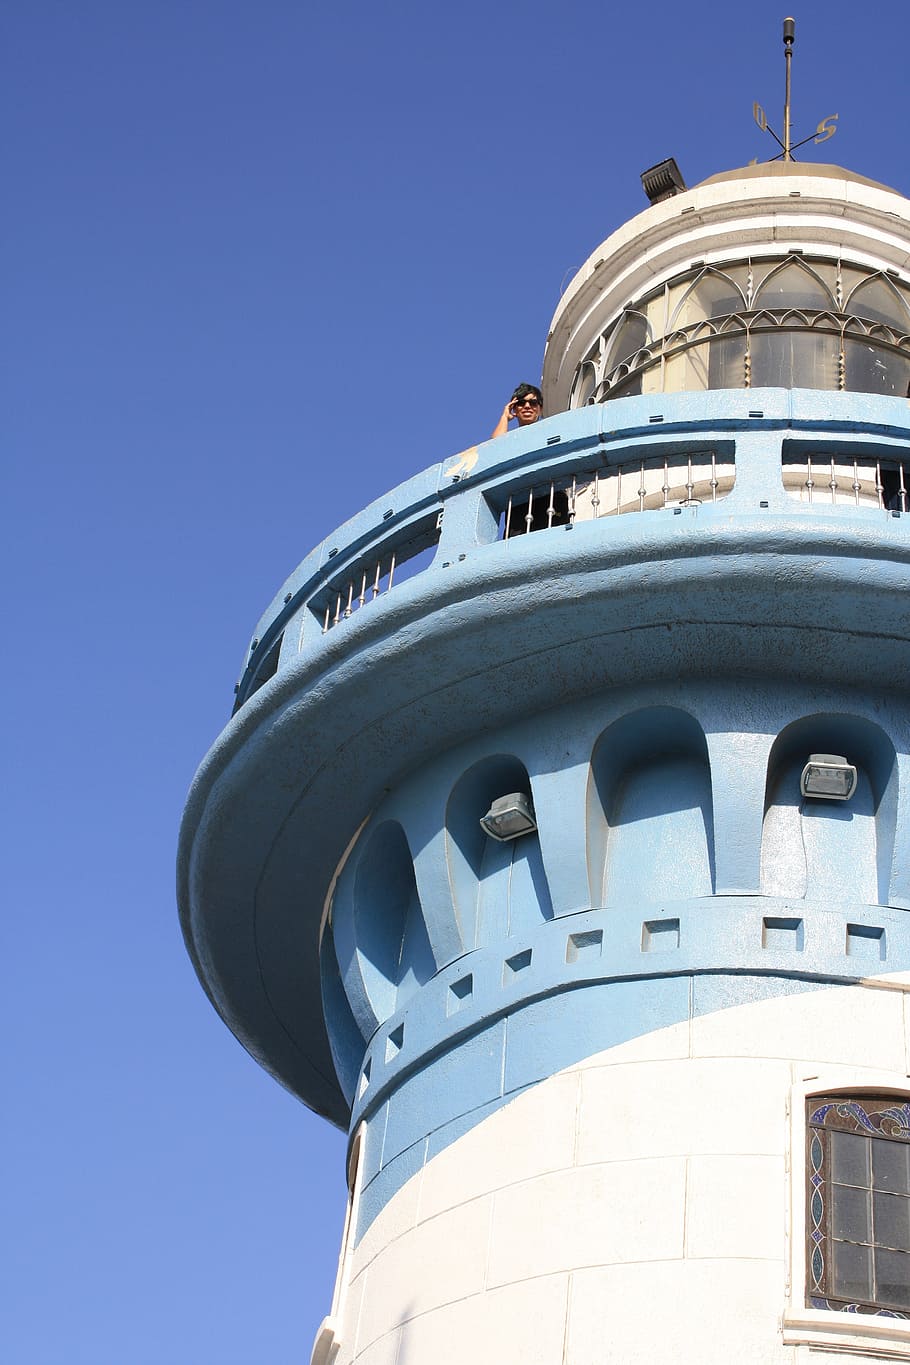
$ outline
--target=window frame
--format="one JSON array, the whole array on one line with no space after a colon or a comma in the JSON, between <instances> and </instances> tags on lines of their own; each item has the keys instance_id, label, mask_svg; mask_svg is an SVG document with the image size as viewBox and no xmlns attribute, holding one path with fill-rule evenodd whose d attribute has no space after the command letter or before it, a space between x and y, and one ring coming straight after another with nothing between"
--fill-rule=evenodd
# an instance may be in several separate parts
<instances>
[{"instance_id":1,"label":"window frame","mask_svg":"<svg viewBox=\"0 0 910 1365\"><path fill-rule=\"evenodd\" d=\"M905 1075L864 1068L822 1069L792 1085L790 1097L789 1206L790 1260L787 1302L782 1321L784 1345L806 1344L851 1352L873 1352L891 1359L910 1361L910 1317L898 1318L888 1309L863 1313L842 1309L812 1307L810 1302L808 1193L809 1163L808 1154L809 1126L807 1119L809 1102L848 1101L862 1096L891 1097L897 1102L910 1103L910 1078ZM907 989L895 982L894 989Z\"/></svg>"},{"instance_id":2,"label":"window frame","mask_svg":"<svg viewBox=\"0 0 910 1365\"><path fill-rule=\"evenodd\" d=\"M836 1179L834 1149L834 1133L842 1133L869 1143L880 1142L910 1147L910 1112L904 1115L900 1133L886 1131L890 1121L889 1110L910 1109L907 1100L878 1092L847 1095L837 1092L831 1095L808 1097L806 1102L807 1256L807 1305L834 1311L849 1311L864 1315L893 1317L910 1323L910 1299L901 1303L889 1303L877 1292L867 1298L847 1297L837 1292L834 1277L835 1246L839 1242L853 1244L834 1223L835 1185L867 1190L871 1198L868 1216L872 1219L868 1229L874 1234L876 1206L873 1187L875 1161L873 1155L867 1185ZM907 1257L908 1285L910 1281L910 1251L909 1247L900 1249ZM859 1245L883 1246L878 1236ZM910 1202L909 1188L902 1192Z\"/></svg>"}]
</instances>

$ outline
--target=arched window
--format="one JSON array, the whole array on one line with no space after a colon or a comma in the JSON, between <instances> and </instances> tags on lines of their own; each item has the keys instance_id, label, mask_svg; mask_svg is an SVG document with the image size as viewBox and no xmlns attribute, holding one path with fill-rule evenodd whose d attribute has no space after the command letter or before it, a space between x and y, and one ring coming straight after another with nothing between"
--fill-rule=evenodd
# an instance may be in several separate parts
<instances>
[{"instance_id":1,"label":"arched window","mask_svg":"<svg viewBox=\"0 0 910 1365\"><path fill-rule=\"evenodd\" d=\"M608 372L621 362L632 357L651 340L650 328L645 314L627 309L617 324L610 340L606 368Z\"/></svg>"},{"instance_id":2,"label":"arched window","mask_svg":"<svg viewBox=\"0 0 910 1365\"><path fill-rule=\"evenodd\" d=\"M789 258L785 263L774 266L757 282L752 305L754 309L780 309L791 308L817 310L835 310L836 299L829 285L825 283L818 271L800 261ZM760 270L756 264L756 276Z\"/></svg>"},{"instance_id":3,"label":"arched window","mask_svg":"<svg viewBox=\"0 0 910 1365\"><path fill-rule=\"evenodd\" d=\"M836 1093L808 1098L806 1113L807 1262L807 1303L809 1307L910 1319L910 1103L905 1095Z\"/></svg>"},{"instance_id":4,"label":"arched window","mask_svg":"<svg viewBox=\"0 0 910 1365\"><path fill-rule=\"evenodd\" d=\"M904 294L895 287L886 276L877 275L859 283L845 300L844 311L856 316L881 322L891 326L901 333L910 331L910 304Z\"/></svg>"},{"instance_id":5,"label":"arched window","mask_svg":"<svg viewBox=\"0 0 910 1365\"><path fill-rule=\"evenodd\" d=\"M726 316L746 308L745 277L747 272L745 267L733 267L729 272L706 268L690 286L674 310L670 323L670 330L704 319Z\"/></svg>"},{"instance_id":6,"label":"arched window","mask_svg":"<svg viewBox=\"0 0 910 1365\"><path fill-rule=\"evenodd\" d=\"M575 380L570 401L570 407L576 408L586 405L592 398L596 387L597 379L595 367L590 361L586 361L580 367Z\"/></svg>"}]
</instances>

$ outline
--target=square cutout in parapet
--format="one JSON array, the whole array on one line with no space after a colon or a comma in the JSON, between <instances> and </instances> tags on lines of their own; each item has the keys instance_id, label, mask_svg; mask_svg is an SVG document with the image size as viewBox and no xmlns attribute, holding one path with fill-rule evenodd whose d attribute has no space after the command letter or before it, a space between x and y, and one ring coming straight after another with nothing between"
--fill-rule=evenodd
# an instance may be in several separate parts
<instances>
[{"instance_id":1,"label":"square cutout in parapet","mask_svg":"<svg viewBox=\"0 0 910 1365\"><path fill-rule=\"evenodd\" d=\"M404 1034L404 1022L389 1032L386 1046L385 1059L387 1063L393 1060L398 1054L403 1046Z\"/></svg>"},{"instance_id":2,"label":"square cutout in parapet","mask_svg":"<svg viewBox=\"0 0 910 1365\"><path fill-rule=\"evenodd\" d=\"M762 926L762 948L781 951L802 951L804 944L804 924L802 918L784 917L763 917Z\"/></svg>"},{"instance_id":3,"label":"square cutout in parapet","mask_svg":"<svg viewBox=\"0 0 910 1365\"><path fill-rule=\"evenodd\" d=\"M603 934L602 930L596 930L569 934L566 943L566 963L573 963L583 958L599 958L602 952Z\"/></svg>"},{"instance_id":4,"label":"square cutout in parapet","mask_svg":"<svg viewBox=\"0 0 910 1365\"><path fill-rule=\"evenodd\" d=\"M672 951L679 947L680 936L679 932L680 923L678 918L664 920L648 921L643 923L642 929L641 952L653 952Z\"/></svg>"},{"instance_id":5,"label":"square cutout in parapet","mask_svg":"<svg viewBox=\"0 0 910 1365\"><path fill-rule=\"evenodd\" d=\"M532 959L532 949L528 948L506 959L503 966L502 982L504 986L518 974L529 967Z\"/></svg>"},{"instance_id":6,"label":"square cutout in parapet","mask_svg":"<svg viewBox=\"0 0 910 1365\"><path fill-rule=\"evenodd\" d=\"M848 923L846 927L846 955L869 961L884 961L886 954L886 943L884 927L868 926Z\"/></svg>"},{"instance_id":7,"label":"square cutout in parapet","mask_svg":"<svg viewBox=\"0 0 910 1365\"><path fill-rule=\"evenodd\" d=\"M363 1069L358 1094L358 1098L362 1097L368 1087L371 1071L372 1059L368 1059Z\"/></svg>"},{"instance_id":8,"label":"square cutout in parapet","mask_svg":"<svg viewBox=\"0 0 910 1365\"><path fill-rule=\"evenodd\" d=\"M468 974L450 984L447 999L447 1014L451 1015L463 1008L473 995L473 974Z\"/></svg>"}]
</instances>

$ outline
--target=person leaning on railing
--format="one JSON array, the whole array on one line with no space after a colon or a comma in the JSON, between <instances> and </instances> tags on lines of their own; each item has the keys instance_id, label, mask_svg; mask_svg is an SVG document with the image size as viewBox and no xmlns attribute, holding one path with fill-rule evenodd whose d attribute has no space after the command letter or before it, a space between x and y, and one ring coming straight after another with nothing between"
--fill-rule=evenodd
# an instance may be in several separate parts
<instances>
[{"instance_id":1,"label":"person leaning on railing","mask_svg":"<svg viewBox=\"0 0 910 1365\"><path fill-rule=\"evenodd\" d=\"M542 413L542 393L540 389L527 383L520 383L514 391L491 435L491 440L507 433L510 419L517 419L520 428L538 421Z\"/></svg>"}]
</instances>

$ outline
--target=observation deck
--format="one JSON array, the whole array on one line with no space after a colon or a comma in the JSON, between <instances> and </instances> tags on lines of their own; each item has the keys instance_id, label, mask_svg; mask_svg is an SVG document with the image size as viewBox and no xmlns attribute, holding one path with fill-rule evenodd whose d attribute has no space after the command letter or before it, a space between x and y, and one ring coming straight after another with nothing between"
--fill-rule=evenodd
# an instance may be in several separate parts
<instances>
[{"instance_id":1,"label":"observation deck","mask_svg":"<svg viewBox=\"0 0 910 1365\"><path fill-rule=\"evenodd\" d=\"M187 806L178 861L183 930L198 974L220 1014L253 1056L306 1103L343 1127L414 1065L495 1016L503 989L546 995L559 972L586 981L654 975L653 948L682 947L685 970L771 971L825 981L855 979L857 945L890 943L887 970L910 970L910 946L894 928L910 904L910 873L892 853L910 834L904 781L898 793L894 751L872 732L910 677L910 407L906 399L869 394L756 388L638 395L569 410L430 467L373 504L314 548L284 584L257 625L237 689L235 714L199 769ZM789 724L806 740L816 735L795 697L815 688L819 708L865 749L874 808L891 811L874 851L867 885L868 923L853 909L850 927L800 943L798 966L773 956L796 922L793 887L762 878L762 829L774 751ZM710 817L700 872L648 908L647 888L610 889L602 869L603 828L591 816L591 791L609 785L609 763L598 746L605 700L650 707L684 755L708 755ZM538 922L486 921L465 886L473 873L469 837L447 844L460 777L487 763L481 784L528 779L538 816L541 861L527 868L527 899L542 908ZM358 895L376 906L377 924L400 923L392 946L355 905ZM407 834L379 834L351 884L357 841L394 826ZM370 875L371 860L394 870L392 901ZM604 944L627 921L628 942L604 956ZM410 938L415 903L425 922L426 941ZM816 903L819 924L831 908L821 887ZM556 946L536 954L537 934Z\"/></svg>"}]
</instances>

